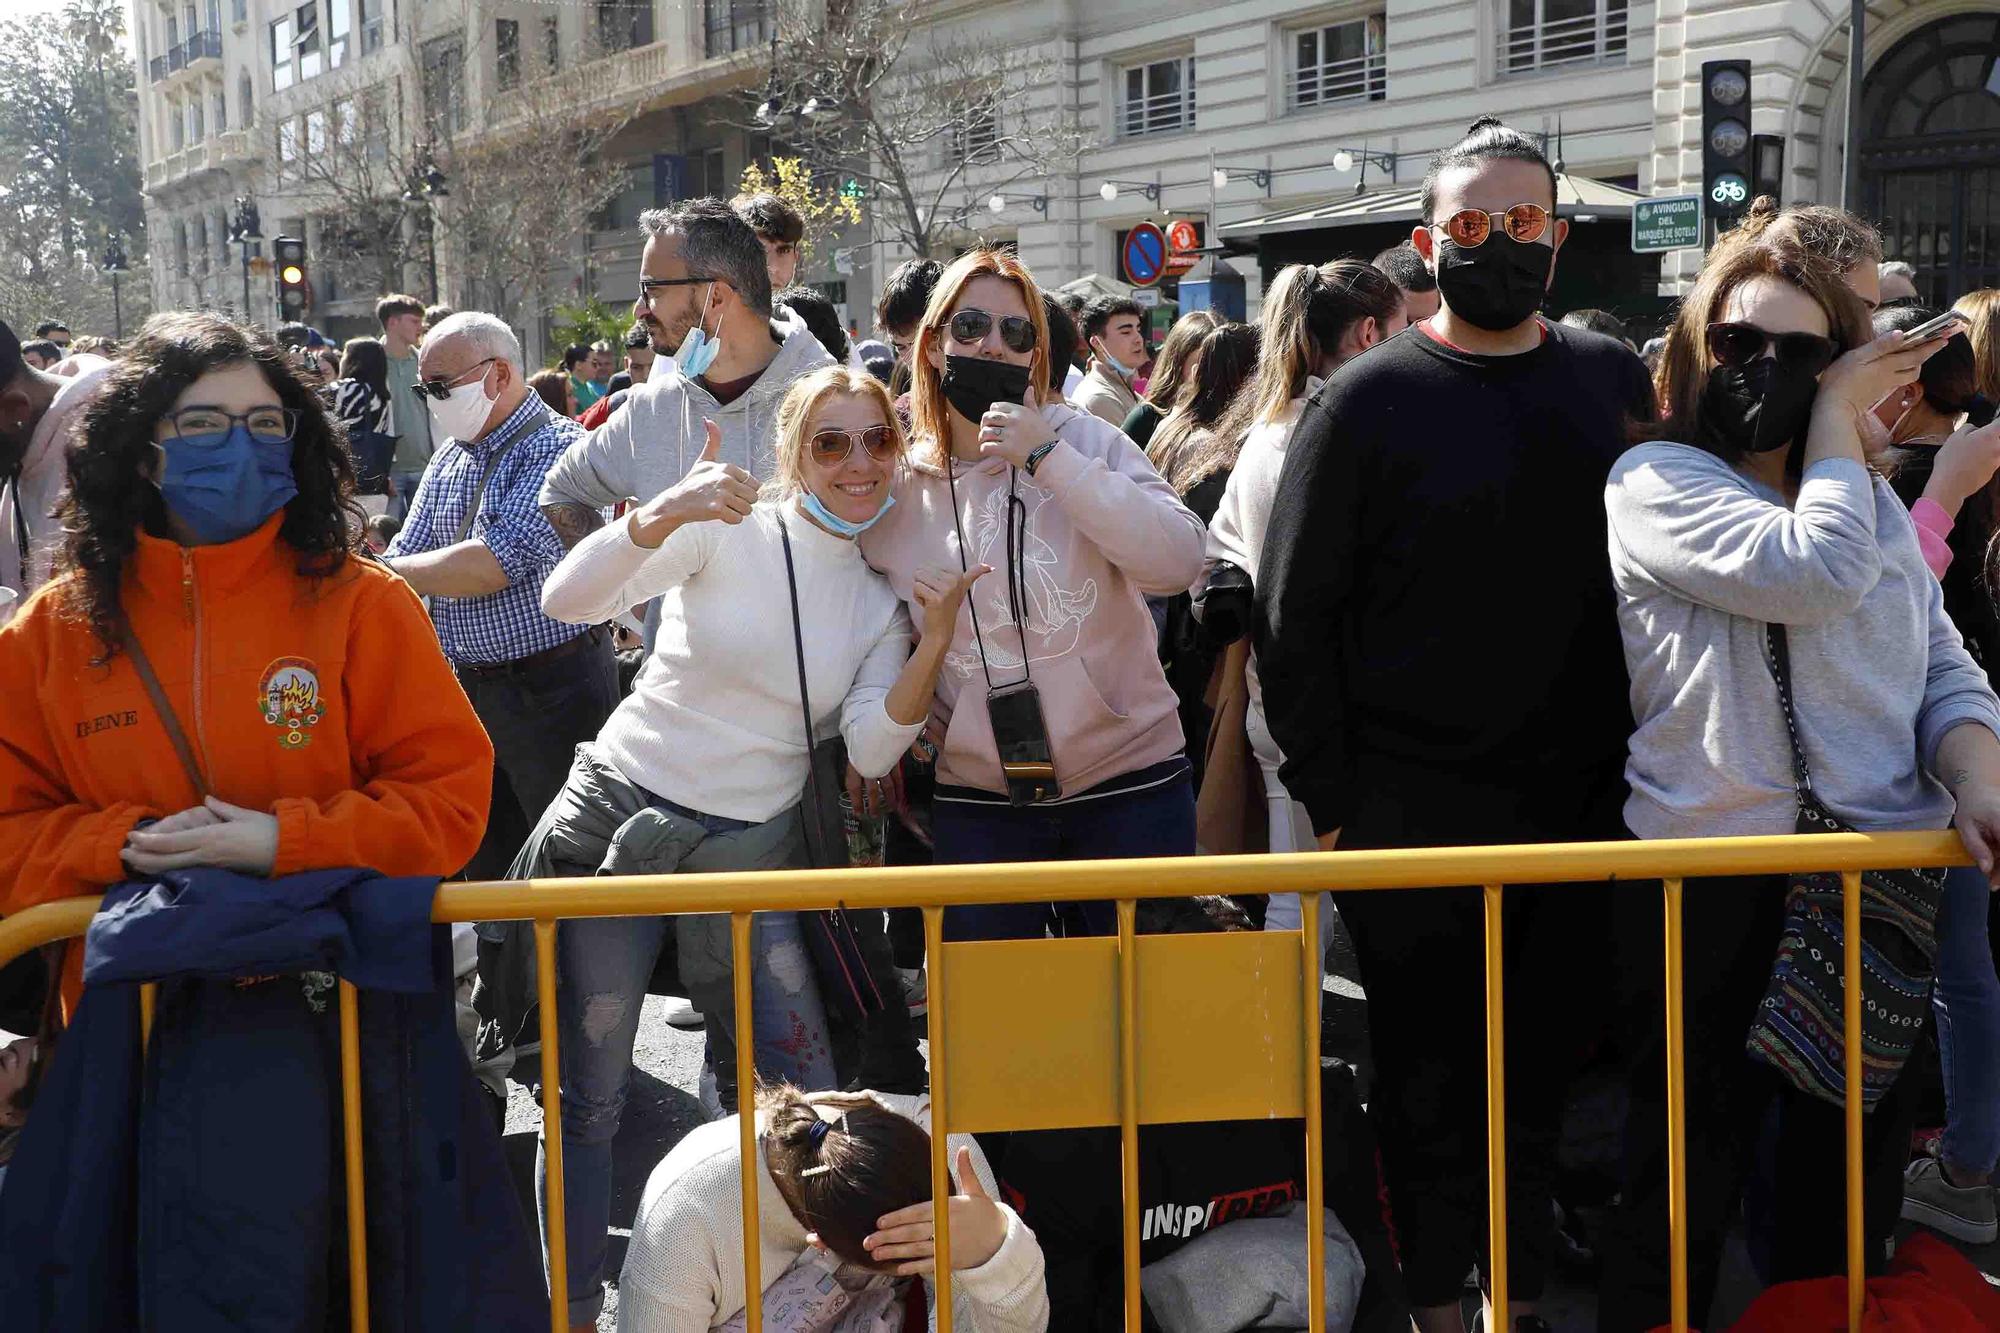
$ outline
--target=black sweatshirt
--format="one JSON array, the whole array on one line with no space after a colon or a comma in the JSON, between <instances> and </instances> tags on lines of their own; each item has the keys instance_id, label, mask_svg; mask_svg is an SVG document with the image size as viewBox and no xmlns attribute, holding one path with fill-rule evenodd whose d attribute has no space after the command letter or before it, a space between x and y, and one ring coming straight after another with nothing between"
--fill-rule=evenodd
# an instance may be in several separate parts
<instances>
[{"instance_id":1,"label":"black sweatshirt","mask_svg":"<svg viewBox=\"0 0 2000 1333\"><path fill-rule=\"evenodd\" d=\"M1344 366L1310 399L1294 432L1259 565L1254 634L1267 720L1286 758L1281 778L1322 834L1347 824L1360 792L1410 791L1435 776L1446 790L1537 787L1577 792L1621 771L1632 720L1608 559L1603 492L1609 468L1625 447L1629 418L1653 415L1644 365L1624 345L1599 335L1552 325L1538 348L1512 357L1479 357L1451 348L1416 326Z\"/></svg>"}]
</instances>

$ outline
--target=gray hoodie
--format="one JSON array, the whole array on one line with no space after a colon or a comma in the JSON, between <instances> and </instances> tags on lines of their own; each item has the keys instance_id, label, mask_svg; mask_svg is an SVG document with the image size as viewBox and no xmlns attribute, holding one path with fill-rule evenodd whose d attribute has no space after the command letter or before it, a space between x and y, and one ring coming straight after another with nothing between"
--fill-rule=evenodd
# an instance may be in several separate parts
<instances>
[{"instance_id":1,"label":"gray hoodie","mask_svg":"<svg viewBox=\"0 0 2000 1333\"><path fill-rule=\"evenodd\" d=\"M539 504L576 503L599 509L630 499L648 500L682 479L705 443L704 418L715 420L722 434L721 458L767 480L773 473L776 412L793 382L810 372L836 363L800 322L773 322L774 335L783 337L778 355L746 393L724 406L700 383L681 377L668 358L661 358L647 383L633 387L624 405L593 432L573 443L546 476Z\"/></svg>"}]
</instances>

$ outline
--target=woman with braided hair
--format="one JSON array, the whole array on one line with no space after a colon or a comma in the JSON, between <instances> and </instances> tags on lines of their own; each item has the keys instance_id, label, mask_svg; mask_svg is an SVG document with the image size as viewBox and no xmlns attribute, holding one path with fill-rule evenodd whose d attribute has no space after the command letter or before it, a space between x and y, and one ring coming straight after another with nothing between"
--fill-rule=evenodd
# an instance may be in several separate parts
<instances>
[{"instance_id":1,"label":"woman with braided hair","mask_svg":"<svg viewBox=\"0 0 2000 1333\"><path fill-rule=\"evenodd\" d=\"M759 1183L759 1230L764 1326L776 1333L899 1333L906 1329L936 1327L928 1098L875 1093L804 1093L786 1084L762 1089L755 1114L763 1160ZM697 1127L652 1172L637 1212L620 1284L619 1328L626 1333L697 1333L744 1328L746 1300L740 1196L740 1123L732 1116ZM970 1135L950 1135L957 1190L949 1201L955 1328L976 1333L1040 1333L1049 1326L1043 1255L1033 1233L997 1195L991 1168Z\"/></svg>"}]
</instances>

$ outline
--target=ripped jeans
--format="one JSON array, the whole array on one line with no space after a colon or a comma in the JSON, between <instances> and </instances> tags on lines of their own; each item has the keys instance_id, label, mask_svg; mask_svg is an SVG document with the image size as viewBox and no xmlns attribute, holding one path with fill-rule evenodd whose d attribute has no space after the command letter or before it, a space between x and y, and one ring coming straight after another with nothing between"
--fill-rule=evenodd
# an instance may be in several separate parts
<instances>
[{"instance_id":1,"label":"ripped jeans","mask_svg":"<svg viewBox=\"0 0 2000 1333\"><path fill-rule=\"evenodd\" d=\"M725 1105L734 1102L735 1053L729 919L725 914L569 920L559 924L556 950L570 1323L592 1327L602 1304L612 1188L612 1146L624 1104L643 999L668 929L675 931L681 977L706 1021ZM803 842L796 807L761 825L704 815L659 800L629 782L590 745L580 746L562 792L543 816L516 866L551 875L690 873L803 866ZM810 959L795 913L759 913L752 919L753 1023L758 1073L812 1090L832 1087L835 1077L825 1017ZM537 1192L546 1246L545 1153L537 1163Z\"/></svg>"}]
</instances>

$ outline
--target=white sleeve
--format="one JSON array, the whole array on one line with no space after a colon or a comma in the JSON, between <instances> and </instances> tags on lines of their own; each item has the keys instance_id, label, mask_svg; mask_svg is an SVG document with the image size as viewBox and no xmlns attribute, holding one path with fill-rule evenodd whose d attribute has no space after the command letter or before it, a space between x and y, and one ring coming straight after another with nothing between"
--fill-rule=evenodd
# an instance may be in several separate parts
<instances>
[{"instance_id":1,"label":"white sleeve","mask_svg":"<svg viewBox=\"0 0 2000 1333\"><path fill-rule=\"evenodd\" d=\"M636 1216L619 1281L618 1326L622 1333L706 1333L718 1311L720 1266L714 1247L740 1238L740 1227L717 1228L702 1199L702 1183L708 1172L662 1178L674 1162L671 1153L649 1180Z\"/></svg>"},{"instance_id":2,"label":"white sleeve","mask_svg":"<svg viewBox=\"0 0 2000 1333\"><path fill-rule=\"evenodd\" d=\"M615 618L631 608L685 582L704 567L720 541L722 524L711 522L683 523L656 550L639 547L630 536L630 514L597 530L571 550L543 584L542 609L550 618L574 624L599 624Z\"/></svg>"},{"instance_id":3,"label":"white sleeve","mask_svg":"<svg viewBox=\"0 0 2000 1333\"><path fill-rule=\"evenodd\" d=\"M850 763L863 777L874 778L889 772L922 732L926 718L908 726L896 723L886 711L886 696L895 684L909 658L913 636L912 623L905 607L899 602L861 664L841 708L841 731L845 739Z\"/></svg>"}]
</instances>

